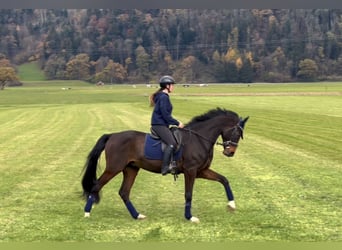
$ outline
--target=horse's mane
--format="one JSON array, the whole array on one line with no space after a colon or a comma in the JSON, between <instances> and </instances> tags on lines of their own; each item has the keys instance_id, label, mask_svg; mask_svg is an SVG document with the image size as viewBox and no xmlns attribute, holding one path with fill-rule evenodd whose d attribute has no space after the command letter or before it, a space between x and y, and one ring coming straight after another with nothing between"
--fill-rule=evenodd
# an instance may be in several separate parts
<instances>
[{"instance_id":1,"label":"horse's mane","mask_svg":"<svg viewBox=\"0 0 342 250\"><path fill-rule=\"evenodd\" d=\"M187 122L186 126L191 126L199 122L207 121L208 120L218 116L234 116L238 117L238 116L235 112L217 107L218 108L210 110L205 113L192 118L192 119L188 124Z\"/></svg>"}]
</instances>

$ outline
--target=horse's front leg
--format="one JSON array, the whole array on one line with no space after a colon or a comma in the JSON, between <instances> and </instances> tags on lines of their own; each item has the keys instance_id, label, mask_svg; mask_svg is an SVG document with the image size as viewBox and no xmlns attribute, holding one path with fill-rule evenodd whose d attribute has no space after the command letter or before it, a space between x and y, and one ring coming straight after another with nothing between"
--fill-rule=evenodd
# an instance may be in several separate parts
<instances>
[{"instance_id":1,"label":"horse's front leg","mask_svg":"<svg viewBox=\"0 0 342 250\"><path fill-rule=\"evenodd\" d=\"M193 172L184 172L185 186L185 218L190 221L198 224L199 220L197 217L192 216L191 210L192 202L193 189L196 173L196 172L191 171Z\"/></svg>"},{"instance_id":2,"label":"horse's front leg","mask_svg":"<svg viewBox=\"0 0 342 250\"><path fill-rule=\"evenodd\" d=\"M197 177L220 182L224 187L226 192L227 200L228 198L228 203L227 207L229 211L234 211L236 208L233 193L230 187L229 182L226 177L223 176L210 169L205 169L198 173Z\"/></svg>"}]
</instances>

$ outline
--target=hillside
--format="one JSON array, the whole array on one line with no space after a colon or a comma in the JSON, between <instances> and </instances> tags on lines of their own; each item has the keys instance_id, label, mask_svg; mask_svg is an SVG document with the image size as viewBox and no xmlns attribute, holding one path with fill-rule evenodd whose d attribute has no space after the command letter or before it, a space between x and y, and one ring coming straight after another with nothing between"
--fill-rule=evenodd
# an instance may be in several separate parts
<instances>
[{"instance_id":1,"label":"hillside","mask_svg":"<svg viewBox=\"0 0 342 250\"><path fill-rule=\"evenodd\" d=\"M13 64L19 65L34 61L42 68L47 79L77 79L95 82L100 80L111 83L154 81L162 74L172 74L181 82L244 82L263 81L270 82L328 80L340 80L342 75L342 36L342 11L326 9L249 9L196 10L190 9L148 9L144 10L130 9L76 9L49 10L45 9L0 9L0 52L10 59Z\"/></svg>"},{"instance_id":2,"label":"hillside","mask_svg":"<svg viewBox=\"0 0 342 250\"><path fill-rule=\"evenodd\" d=\"M32 62L30 63L25 63L19 66L18 69L18 75L20 80L23 81L41 81L45 80L45 77L43 73L37 64L38 63Z\"/></svg>"}]
</instances>

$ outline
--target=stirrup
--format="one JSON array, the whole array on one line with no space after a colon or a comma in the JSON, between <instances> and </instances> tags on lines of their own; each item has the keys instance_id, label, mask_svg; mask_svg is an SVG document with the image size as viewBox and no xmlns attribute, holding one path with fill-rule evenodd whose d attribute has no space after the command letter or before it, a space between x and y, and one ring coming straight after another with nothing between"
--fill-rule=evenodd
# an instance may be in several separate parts
<instances>
[{"instance_id":1,"label":"stirrup","mask_svg":"<svg viewBox=\"0 0 342 250\"><path fill-rule=\"evenodd\" d=\"M176 163L175 161L171 161L169 165L167 166L167 170L164 174L163 171L163 167L161 172L162 174L163 175L167 175L165 174L171 173L172 175L176 175L177 173L176 169L177 167Z\"/></svg>"},{"instance_id":2,"label":"stirrup","mask_svg":"<svg viewBox=\"0 0 342 250\"><path fill-rule=\"evenodd\" d=\"M172 161L170 164L170 172L174 177L174 181L176 181L178 177L178 173L179 174L177 170L177 166L176 161Z\"/></svg>"}]
</instances>

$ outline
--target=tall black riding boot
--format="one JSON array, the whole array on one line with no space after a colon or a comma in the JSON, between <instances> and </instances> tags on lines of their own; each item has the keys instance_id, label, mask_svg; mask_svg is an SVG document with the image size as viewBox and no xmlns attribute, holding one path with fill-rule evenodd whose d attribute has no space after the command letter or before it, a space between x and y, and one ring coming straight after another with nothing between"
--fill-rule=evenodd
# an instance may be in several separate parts
<instances>
[{"instance_id":1,"label":"tall black riding boot","mask_svg":"<svg viewBox=\"0 0 342 250\"><path fill-rule=\"evenodd\" d=\"M174 150L174 146L172 145L170 145L166 147L163 155L163 158L161 171L162 175L166 175L166 174L170 173L170 163L172 155Z\"/></svg>"}]
</instances>

